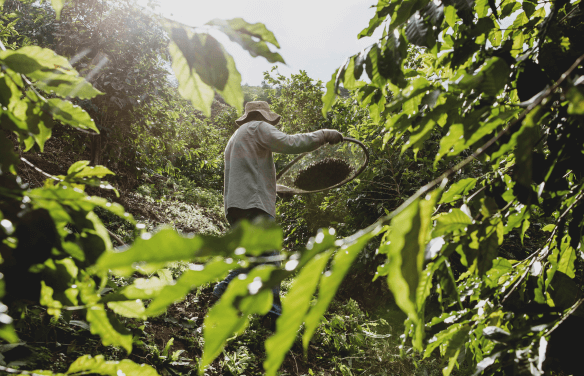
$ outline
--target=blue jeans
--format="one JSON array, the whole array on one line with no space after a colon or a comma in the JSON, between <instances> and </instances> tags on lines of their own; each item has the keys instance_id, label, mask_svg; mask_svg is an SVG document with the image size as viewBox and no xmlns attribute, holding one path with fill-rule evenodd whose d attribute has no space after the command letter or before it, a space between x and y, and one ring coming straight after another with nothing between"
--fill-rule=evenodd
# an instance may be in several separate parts
<instances>
[{"instance_id":1,"label":"blue jeans","mask_svg":"<svg viewBox=\"0 0 584 376\"><path fill-rule=\"evenodd\" d=\"M271 221L275 221L274 217L260 209L254 208L249 209L229 208L228 210L227 219L231 227L235 226L240 221L244 219L251 221L262 216ZM220 297L225 291L230 282L239 275L248 273L253 267L248 267L231 270L224 280L218 283L214 288L213 293L216 297ZM277 317L281 315L282 309L280 297L280 287L279 286L272 288L273 296L273 305L269 313L270 314ZM278 255L279 251L274 250L263 253L261 256L265 257ZM279 266L280 262L272 262L272 264Z\"/></svg>"}]
</instances>

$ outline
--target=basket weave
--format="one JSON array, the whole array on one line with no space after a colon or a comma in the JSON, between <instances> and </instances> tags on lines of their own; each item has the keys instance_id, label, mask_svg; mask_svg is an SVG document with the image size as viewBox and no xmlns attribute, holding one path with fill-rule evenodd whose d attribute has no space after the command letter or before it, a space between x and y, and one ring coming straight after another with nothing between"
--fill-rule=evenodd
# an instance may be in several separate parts
<instances>
[{"instance_id":1,"label":"basket weave","mask_svg":"<svg viewBox=\"0 0 584 376\"><path fill-rule=\"evenodd\" d=\"M298 166L298 163L306 157L315 152L308 153L304 153L295 158L284 167L276 176L277 182L277 193L287 195L300 194L298 195L320 192L327 191L331 189L337 188L353 180L367 167L369 159L369 154L367 148L359 141L353 138L345 137L343 141L355 144L362 149L362 158L363 160L358 167L354 168L354 171L342 181L332 186L320 189L308 191L290 185L290 175L294 168Z\"/></svg>"}]
</instances>

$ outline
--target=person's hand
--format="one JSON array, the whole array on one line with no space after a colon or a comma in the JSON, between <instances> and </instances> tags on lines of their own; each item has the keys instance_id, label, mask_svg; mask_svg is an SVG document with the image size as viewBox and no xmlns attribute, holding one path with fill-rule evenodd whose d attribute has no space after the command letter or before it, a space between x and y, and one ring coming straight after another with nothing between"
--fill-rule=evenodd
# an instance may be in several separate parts
<instances>
[{"instance_id":1,"label":"person's hand","mask_svg":"<svg viewBox=\"0 0 584 376\"><path fill-rule=\"evenodd\" d=\"M325 143L334 144L332 145L337 144L343 141L343 135L339 132L335 130L327 129L323 129Z\"/></svg>"}]
</instances>

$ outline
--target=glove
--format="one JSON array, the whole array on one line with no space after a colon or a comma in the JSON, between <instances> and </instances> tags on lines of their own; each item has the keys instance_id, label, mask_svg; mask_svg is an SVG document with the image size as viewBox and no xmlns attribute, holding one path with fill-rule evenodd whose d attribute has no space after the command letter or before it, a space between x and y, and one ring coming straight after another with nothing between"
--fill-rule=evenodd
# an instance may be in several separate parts
<instances>
[{"instance_id":1,"label":"glove","mask_svg":"<svg viewBox=\"0 0 584 376\"><path fill-rule=\"evenodd\" d=\"M325 143L334 144L332 145L337 144L343 141L343 135L339 132L335 130L328 129L324 129L321 131L323 131Z\"/></svg>"}]
</instances>

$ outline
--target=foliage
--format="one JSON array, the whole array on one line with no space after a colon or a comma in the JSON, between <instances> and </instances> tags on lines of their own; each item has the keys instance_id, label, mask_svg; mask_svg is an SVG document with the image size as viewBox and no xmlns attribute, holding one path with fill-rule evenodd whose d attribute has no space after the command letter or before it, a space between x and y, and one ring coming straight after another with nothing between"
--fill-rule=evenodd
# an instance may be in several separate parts
<instances>
[{"instance_id":1,"label":"foliage","mask_svg":"<svg viewBox=\"0 0 584 376\"><path fill-rule=\"evenodd\" d=\"M580 305L574 253L581 239L580 228L581 173L573 153L569 155L563 150L581 150L577 130L581 122L576 93L579 88L583 52L576 42L576 33L582 30L582 20L574 16L579 10L579 3L555 2L547 12L544 4L506 1L497 6L489 2L391 2L379 1L375 17L360 35L369 35L383 24L383 36L379 43L348 59L327 85L324 112L333 105L338 85L355 90L374 117L381 106L379 121L386 126L386 140L407 138L402 151L412 149L417 153L436 129L441 132L440 147L434 159L435 169L443 161L465 153L472 155L423 187L380 224L391 224L378 251L388 255L386 266L378 269L379 276L386 276L389 286L401 307L408 315L405 334L412 339L414 346L428 357L437 347L448 362L443 373L448 375L464 354L477 365L477 373L493 374L498 372L542 374L547 344L552 332ZM499 257L499 250L508 237L518 236L523 242L529 229L536 225L534 232L549 222L550 235L540 247L515 254L521 261ZM463 168L476 156L486 165L483 173L455 182L441 198L442 189L427 193L438 184L445 186L454 173ZM407 42L426 48L421 69L410 69L403 64ZM424 325L424 302L432 291L439 293L443 314ZM512 26L505 30L499 25L516 10ZM365 70L371 83L357 81ZM393 92L393 100L386 103L385 94ZM454 271L451 262L461 263ZM559 55L565 63L555 64ZM435 213L433 200L440 205Z\"/></svg>"},{"instance_id":2,"label":"foliage","mask_svg":"<svg viewBox=\"0 0 584 376\"><path fill-rule=\"evenodd\" d=\"M223 351L229 340L250 326L250 316L266 314L272 303L271 288L286 278L292 279L275 332L266 341L265 374L274 376L298 337L305 352L345 275L372 241L381 238L377 252L388 259L375 276L385 278L398 306L407 316L402 348L411 347L426 359L440 352L444 376L465 361L480 374L542 374L551 334L581 305L582 272L577 257L582 235L582 173L577 151L582 150L582 60L580 2L554 1L548 10L543 3L506 1L380 1L363 37L384 25L381 41L348 59L327 84L321 119L314 101L320 94L320 83L314 83L303 73L287 78L266 76L267 83L274 86L271 103L284 117L283 129L294 133L328 126L368 140L378 154L371 169L408 184L376 211L388 214L371 223L368 218L351 236L356 220L341 239L333 228L302 234L300 244L283 255L282 267L261 264L235 280L204 318L204 350L198 365L201 374ZM224 236L183 236L170 229L142 233L128 249L114 251L109 235L94 210L100 208L133 222L121 206L83 193L86 185L108 186L100 180L111 171L79 161L40 188L26 190L15 176L19 157L5 131L14 132L24 152L36 146L42 151L56 121L87 132L100 130L87 112L73 103L91 100L100 94L66 59L37 45L0 52L1 133L0 138L2 293L10 314L1 313L0 337L13 343L18 339L11 322L23 300L40 302L55 319L77 309L104 346L114 345L130 353L134 347L132 332L121 326L119 318L140 319L162 315L172 303L182 300L193 289L223 277L234 265L256 265L263 251L282 248L283 232L269 223L243 223ZM170 41L169 50L181 95L208 116L216 93L236 109L225 114L220 127L209 127L207 138L230 135L228 124L241 108L244 97L233 59L213 37L203 31L163 22ZM234 19L212 21L205 26L218 29L252 53L276 62L283 60L266 45L279 46L265 26ZM68 373L136 374L150 368L125 360L117 362L83 356L70 367ZM84 2L54 2L55 18L91 16ZM178 261L191 263L177 281L163 268ZM244 350L224 356L225 366L239 373L235 359L249 359ZM131 283L106 289L110 273L119 278L136 277ZM409 44L421 47L424 54L412 61ZM395 209L393 204L406 198L420 181L429 181ZM384 151L402 154L404 163L383 157ZM157 115L153 113L140 116L139 123L148 125ZM435 301L441 313L432 317L425 311ZM145 60L121 62L125 72ZM164 366L170 354L168 343L159 357ZM120 21L115 6L107 9L112 21ZM350 97L336 98L341 86L352 92ZM6 25L2 37L9 41L14 26ZM323 193L320 205L335 207ZM114 92L106 91L108 99L116 104ZM122 2L120 7L130 12L131 4ZM205 123L186 116L196 126ZM369 82L358 81L365 71ZM531 236L534 247L524 247ZM352 370L339 366L342 375ZM158 48L146 51L158 56ZM549 233L542 242L541 230ZM329 326L342 325L333 319Z\"/></svg>"}]
</instances>

